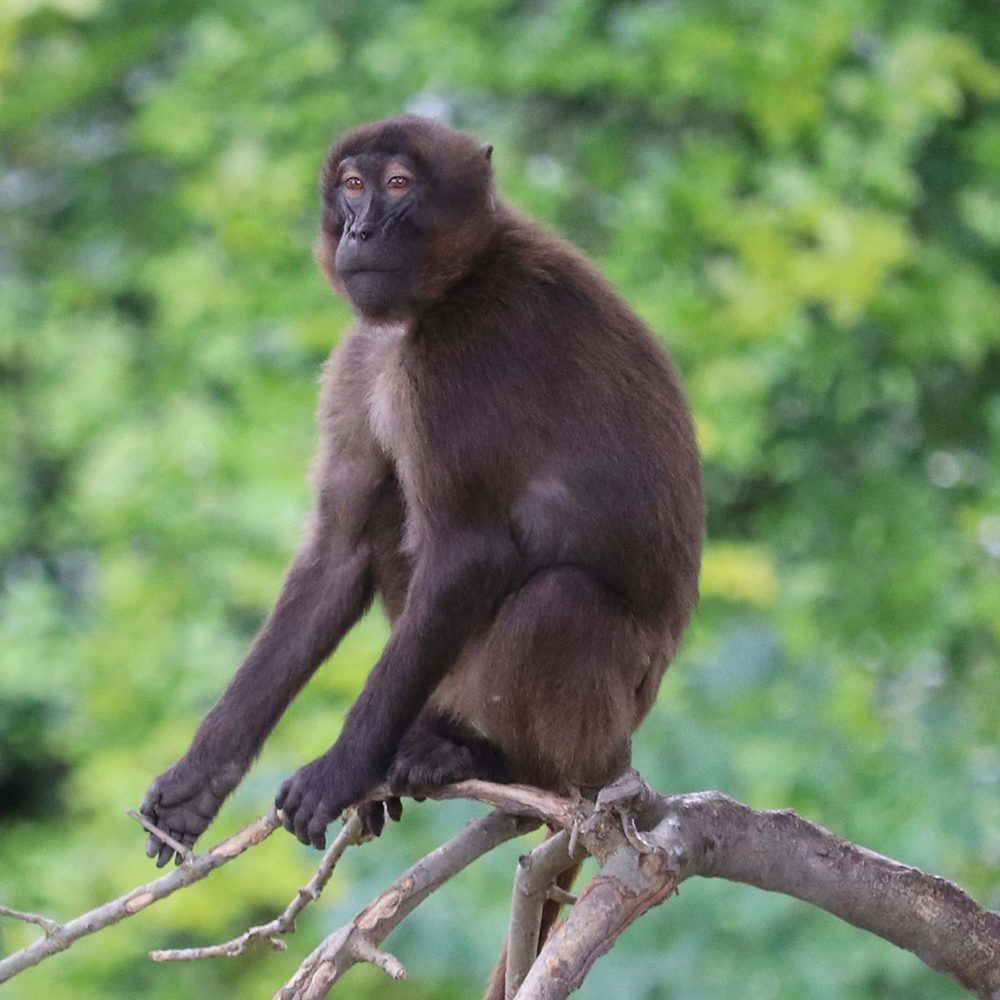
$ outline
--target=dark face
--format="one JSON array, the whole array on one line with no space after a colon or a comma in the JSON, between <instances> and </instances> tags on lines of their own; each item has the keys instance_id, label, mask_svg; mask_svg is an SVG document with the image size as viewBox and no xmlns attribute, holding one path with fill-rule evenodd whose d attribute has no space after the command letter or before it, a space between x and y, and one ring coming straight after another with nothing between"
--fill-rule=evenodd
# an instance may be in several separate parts
<instances>
[{"instance_id":1,"label":"dark face","mask_svg":"<svg viewBox=\"0 0 1000 1000\"><path fill-rule=\"evenodd\" d=\"M406 313L412 304L420 262L420 231L413 216L422 194L426 195L426 182L419 177L413 163L403 156L368 153L346 158L340 164L332 194L344 226L333 259L334 267L351 301L362 314L374 318L389 318Z\"/></svg>"},{"instance_id":2,"label":"dark face","mask_svg":"<svg viewBox=\"0 0 1000 1000\"><path fill-rule=\"evenodd\" d=\"M409 319L447 294L450 288L468 274L494 232L497 216L488 148L473 137L434 121L413 116L404 116L354 128L335 142L328 155L321 179L323 211L317 257L337 291L347 296L360 314L375 320Z\"/></svg>"}]
</instances>

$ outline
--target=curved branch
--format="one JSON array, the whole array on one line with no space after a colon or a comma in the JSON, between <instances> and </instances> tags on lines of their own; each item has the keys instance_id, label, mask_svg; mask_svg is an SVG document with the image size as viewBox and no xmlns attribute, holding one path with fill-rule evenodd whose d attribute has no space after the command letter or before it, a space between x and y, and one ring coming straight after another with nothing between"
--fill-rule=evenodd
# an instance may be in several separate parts
<instances>
[{"instance_id":1,"label":"curved branch","mask_svg":"<svg viewBox=\"0 0 1000 1000\"><path fill-rule=\"evenodd\" d=\"M614 807L598 812L584 826L579 840L603 864L600 872L581 895L569 918L549 939L517 995L520 1000L561 1000L580 984L594 962L637 917L672 894L682 881L694 876L727 879L796 897L914 953L932 968L958 982L980 1000L1000 1000L1000 915L984 909L953 883L905 865L844 840L788 810L758 812L716 791L668 797L650 794L642 804L645 831L636 839L630 816Z\"/></svg>"},{"instance_id":2,"label":"curved branch","mask_svg":"<svg viewBox=\"0 0 1000 1000\"><path fill-rule=\"evenodd\" d=\"M919 956L928 966L953 979L982 1000L1000 1000L1000 914L983 909L955 884L844 840L788 810L758 812L716 791L664 798L658 804L664 817L649 837L678 864L680 881L693 875L728 879L799 898Z\"/></svg>"}]
</instances>

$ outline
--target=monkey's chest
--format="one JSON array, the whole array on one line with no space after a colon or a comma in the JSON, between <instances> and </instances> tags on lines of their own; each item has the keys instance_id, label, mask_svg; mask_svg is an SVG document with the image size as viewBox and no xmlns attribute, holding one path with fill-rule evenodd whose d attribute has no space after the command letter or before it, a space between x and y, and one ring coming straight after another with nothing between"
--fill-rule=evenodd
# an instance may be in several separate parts
<instances>
[{"instance_id":1,"label":"monkey's chest","mask_svg":"<svg viewBox=\"0 0 1000 1000\"><path fill-rule=\"evenodd\" d=\"M421 459L420 417L416 392L402 354L403 333L392 327L381 330L373 346L372 364L367 402L369 425L374 438L392 465L400 484L407 510L407 534L409 539L414 530L413 523L426 505L426 489L422 479L424 464Z\"/></svg>"},{"instance_id":2,"label":"monkey's chest","mask_svg":"<svg viewBox=\"0 0 1000 1000\"><path fill-rule=\"evenodd\" d=\"M374 376L368 402L369 423L375 439L395 467L403 483L413 478L416 455L415 414L411 388L403 371L396 365L379 366Z\"/></svg>"}]
</instances>

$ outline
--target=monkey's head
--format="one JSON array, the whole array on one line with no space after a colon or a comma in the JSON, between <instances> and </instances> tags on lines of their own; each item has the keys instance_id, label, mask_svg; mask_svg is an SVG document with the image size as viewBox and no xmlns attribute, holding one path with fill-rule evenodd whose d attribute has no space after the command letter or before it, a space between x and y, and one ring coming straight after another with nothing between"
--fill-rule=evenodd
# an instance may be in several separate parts
<instances>
[{"instance_id":1,"label":"monkey's head","mask_svg":"<svg viewBox=\"0 0 1000 1000\"><path fill-rule=\"evenodd\" d=\"M357 127L336 140L329 152L321 176L322 218L316 256L338 293L346 295L360 314L373 319L404 319L437 300L472 268L472 264L488 243L496 224L489 146L433 120L404 116Z\"/></svg>"}]
</instances>

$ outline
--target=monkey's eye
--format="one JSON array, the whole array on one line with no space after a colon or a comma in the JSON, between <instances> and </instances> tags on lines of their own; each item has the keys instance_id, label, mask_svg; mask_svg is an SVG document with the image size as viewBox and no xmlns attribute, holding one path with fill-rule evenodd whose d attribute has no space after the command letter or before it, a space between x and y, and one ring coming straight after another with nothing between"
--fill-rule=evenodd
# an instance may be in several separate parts
<instances>
[{"instance_id":1,"label":"monkey's eye","mask_svg":"<svg viewBox=\"0 0 1000 1000\"><path fill-rule=\"evenodd\" d=\"M409 187L411 182L408 176L401 174L396 174L389 177L387 184L388 189L398 192L405 192Z\"/></svg>"},{"instance_id":2,"label":"monkey's eye","mask_svg":"<svg viewBox=\"0 0 1000 1000\"><path fill-rule=\"evenodd\" d=\"M354 175L347 175L342 181L342 186L349 192L359 192L363 190L365 185L363 180L360 176Z\"/></svg>"}]
</instances>

